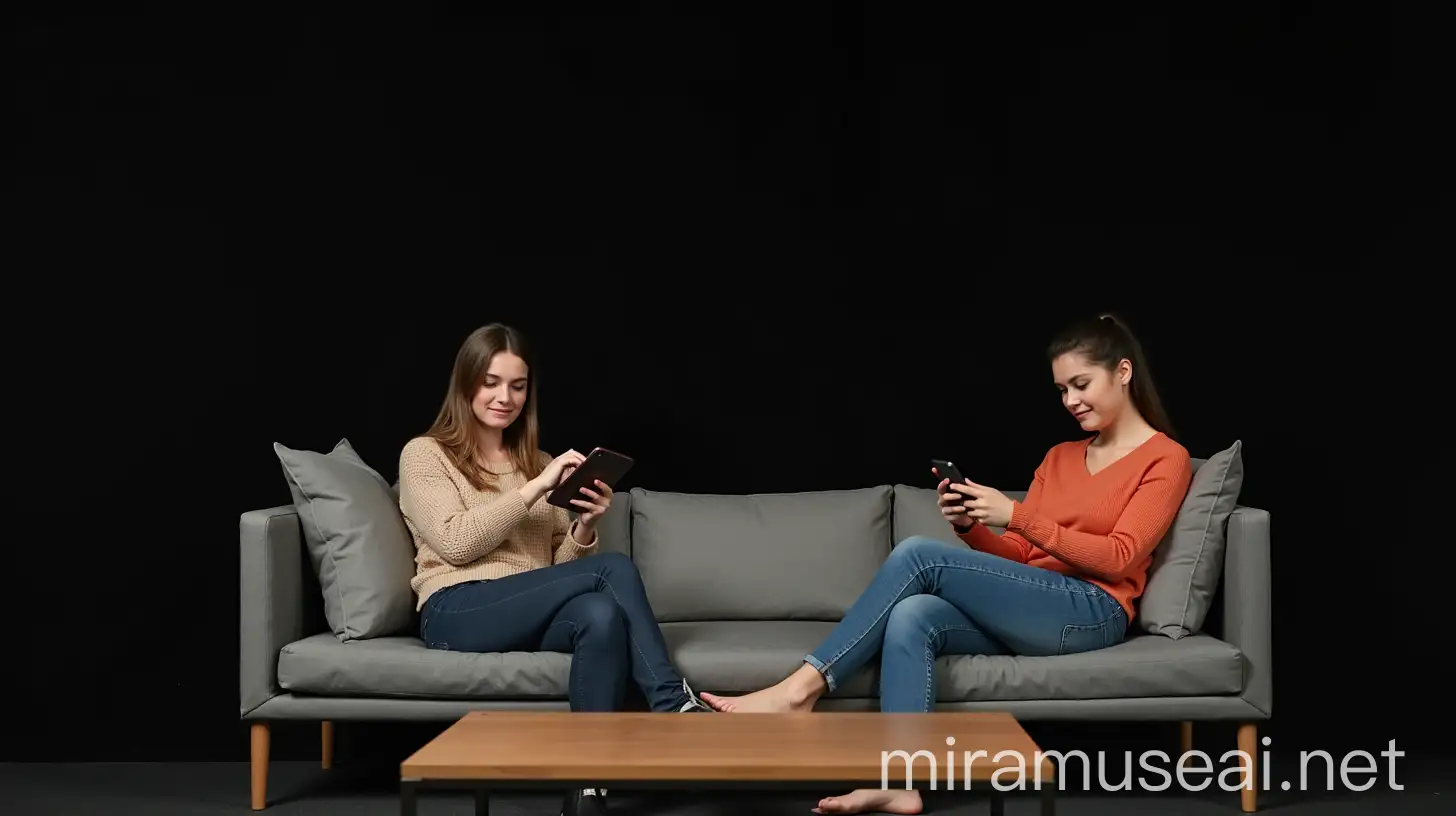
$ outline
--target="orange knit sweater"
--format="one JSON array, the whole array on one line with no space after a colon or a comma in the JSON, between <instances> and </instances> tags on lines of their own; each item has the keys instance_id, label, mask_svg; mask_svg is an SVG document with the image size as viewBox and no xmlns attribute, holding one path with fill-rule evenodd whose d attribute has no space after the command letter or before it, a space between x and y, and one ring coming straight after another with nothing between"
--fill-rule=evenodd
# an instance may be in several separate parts
<instances>
[{"instance_id":1,"label":"orange knit sweater","mask_svg":"<svg viewBox=\"0 0 1456 816\"><path fill-rule=\"evenodd\" d=\"M1085 456L1092 438L1056 445L1044 457L1023 502L1016 502L1006 532L999 535L979 524L959 537L975 549L1022 563L1079 577L1100 586L1120 602L1131 620L1134 616L1134 602L1144 590L1154 548L1160 543L1178 514L1192 478L1191 460L1186 448L1160 432L1132 451L1093 475L1088 469Z\"/></svg>"}]
</instances>

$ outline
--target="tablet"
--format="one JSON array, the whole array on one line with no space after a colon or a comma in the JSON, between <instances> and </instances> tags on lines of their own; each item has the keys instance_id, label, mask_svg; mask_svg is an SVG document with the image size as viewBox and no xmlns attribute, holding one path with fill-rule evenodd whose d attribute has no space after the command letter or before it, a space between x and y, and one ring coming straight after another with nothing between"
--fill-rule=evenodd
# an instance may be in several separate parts
<instances>
[{"instance_id":1,"label":"tablet","mask_svg":"<svg viewBox=\"0 0 1456 816\"><path fill-rule=\"evenodd\" d=\"M581 492L581 488L587 487L598 491L595 481L599 480L615 490L618 483L635 463L631 457L603 448L596 448L586 458L582 465L577 468L556 488L548 496L547 501L551 505L582 513L583 508L570 502L575 499L589 501L590 497Z\"/></svg>"}]
</instances>

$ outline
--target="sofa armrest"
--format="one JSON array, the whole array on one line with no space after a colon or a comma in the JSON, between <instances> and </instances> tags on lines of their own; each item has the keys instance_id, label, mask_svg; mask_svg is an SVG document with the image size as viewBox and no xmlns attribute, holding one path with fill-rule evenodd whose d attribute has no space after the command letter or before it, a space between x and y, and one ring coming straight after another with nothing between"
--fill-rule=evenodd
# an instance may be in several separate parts
<instances>
[{"instance_id":1,"label":"sofa armrest","mask_svg":"<svg viewBox=\"0 0 1456 816\"><path fill-rule=\"evenodd\" d=\"M1270 515L1267 510L1238 506L1230 515L1227 524L1222 630L1224 639L1239 649L1245 657L1245 669L1243 699L1266 717L1272 715L1272 581Z\"/></svg>"},{"instance_id":2,"label":"sofa armrest","mask_svg":"<svg viewBox=\"0 0 1456 816\"><path fill-rule=\"evenodd\" d=\"M243 512L240 522L241 567L240 578L240 682L241 713L244 717L281 692L277 682L277 664L281 647L305 637L304 582L304 550L300 522L293 505Z\"/></svg>"}]
</instances>

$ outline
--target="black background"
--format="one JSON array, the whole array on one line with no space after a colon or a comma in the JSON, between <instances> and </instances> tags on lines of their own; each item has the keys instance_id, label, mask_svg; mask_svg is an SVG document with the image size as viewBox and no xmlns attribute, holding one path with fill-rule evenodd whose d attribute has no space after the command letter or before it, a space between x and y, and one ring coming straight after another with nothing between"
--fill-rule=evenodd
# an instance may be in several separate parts
<instances>
[{"instance_id":1,"label":"black background","mask_svg":"<svg viewBox=\"0 0 1456 816\"><path fill-rule=\"evenodd\" d=\"M243 759L248 741L238 716L238 514L289 501L271 442L324 450L345 436L391 481L400 446L434 418L459 340L486 321L514 323L536 340L546 449L615 447L639 460L625 487L718 492L788 491L929 482L928 458L953 457L977 480L1020 490L1048 446L1079 433L1059 404L1041 348L1063 320L1110 307L1138 330L1183 442L1199 457L1243 439L1248 477L1241 501L1273 512L1276 718L1264 729L1278 747L1435 750L1448 716L1449 515L1433 483L1444 440L1441 301L1429 276L1450 270L1448 71L1436 23L1406 11L1293 2L1129 12L1082 5L864 6L846 3L480 15L452 5L317 11L171 9L27 19L14 31L13 261L9 321L18 394L12 475L12 656L5 759ZM302 724L275 740L274 758L316 756L316 729ZM1071 738L1085 746L1125 729L1086 723ZM356 746L377 732L351 725Z\"/></svg>"}]
</instances>

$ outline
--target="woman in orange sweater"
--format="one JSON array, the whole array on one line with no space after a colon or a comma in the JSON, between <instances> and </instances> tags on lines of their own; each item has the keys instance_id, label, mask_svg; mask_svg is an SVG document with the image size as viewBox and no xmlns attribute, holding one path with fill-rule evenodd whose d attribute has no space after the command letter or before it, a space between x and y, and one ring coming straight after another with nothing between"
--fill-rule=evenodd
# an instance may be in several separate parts
<instances>
[{"instance_id":1,"label":"woman in orange sweater","mask_svg":"<svg viewBox=\"0 0 1456 816\"><path fill-rule=\"evenodd\" d=\"M920 535L901 541L839 625L794 674L770 688L739 697L701 696L711 707L723 712L778 712L811 710L817 699L878 654L881 662L881 709L887 712L928 712L936 702L935 659L944 654L1060 656L1109 647L1123 640L1144 585L1154 550L1176 517L1193 475L1188 451L1173 439L1138 341L1117 318L1106 315L1071 327L1052 341L1048 357L1064 405L1090 438L1054 445L1037 469L1024 501L1018 502L987 486L939 481L939 506L954 535L948 542ZM856 813L868 810L907 814L919 813L922 805L918 791L868 789L822 800L816 813Z\"/></svg>"}]
</instances>

